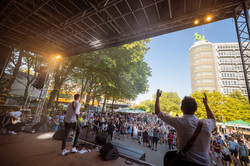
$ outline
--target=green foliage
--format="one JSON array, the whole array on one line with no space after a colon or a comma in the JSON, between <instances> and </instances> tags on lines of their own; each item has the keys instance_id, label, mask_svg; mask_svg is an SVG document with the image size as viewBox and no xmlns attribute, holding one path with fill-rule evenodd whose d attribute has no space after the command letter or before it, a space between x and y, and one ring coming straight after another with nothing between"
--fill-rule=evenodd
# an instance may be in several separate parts
<instances>
[{"instance_id":1,"label":"green foliage","mask_svg":"<svg viewBox=\"0 0 250 166\"><path fill-rule=\"evenodd\" d=\"M143 110L147 112L148 113L152 113L150 114L154 113L154 102L151 100L146 100L142 102L138 105L133 107L135 109L139 110Z\"/></svg>"},{"instance_id":2,"label":"green foliage","mask_svg":"<svg viewBox=\"0 0 250 166\"><path fill-rule=\"evenodd\" d=\"M81 60L73 71L73 80L82 84L78 86L87 91L87 100L90 96L93 98L97 98L104 95L106 99L123 100L131 100L136 98L136 96L147 91L148 87L148 82L147 78L151 75L151 70L147 64L144 60L144 56L149 48L146 46L150 42L150 38L145 40L137 41L130 44L126 44L122 46L110 48L102 50L96 51L87 54L79 55ZM83 84L84 80L86 81L87 87Z\"/></svg>"},{"instance_id":3,"label":"green foliage","mask_svg":"<svg viewBox=\"0 0 250 166\"><path fill-rule=\"evenodd\" d=\"M228 95L224 95L219 92L214 91L214 92L209 93L208 94L206 90L201 92L196 92L191 95L194 99L195 98L198 105L198 109L196 113L197 117L202 118L206 118L206 113L204 105L202 101L205 91L207 94L208 99L208 103L215 116L217 122L221 122L222 121L222 117L223 115L223 120L226 121L238 120L240 119L245 121L250 122L250 117L249 110L250 112L249 104L247 98L240 93L240 92L236 91Z\"/></svg>"},{"instance_id":4,"label":"green foliage","mask_svg":"<svg viewBox=\"0 0 250 166\"><path fill-rule=\"evenodd\" d=\"M177 92L162 92L162 97L161 95L160 102L161 110L168 113L172 112L173 115L178 114L180 115L181 113L180 107L181 101L180 97L178 96ZM155 100L156 96L157 95L153 95L153 100L147 100L142 102L138 105L133 108L138 109L144 110L148 113L154 113Z\"/></svg>"},{"instance_id":5,"label":"green foliage","mask_svg":"<svg viewBox=\"0 0 250 166\"><path fill-rule=\"evenodd\" d=\"M197 91L190 96L194 98L198 104L198 108L195 114L199 118L207 118L207 116L205 108L203 102L204 93L206 93L208 98L208 103L210 108L213 112L215 116L215 118L217 122L221 122L222 120L222 115L224 121L241 120L248 122L250 122L250 109L249 104L247 98L240 93L241 92L236 91L228 95L221 94L220 92L215 92L217 91L211 92L206 91L198 92ZM168 113L172 112L172 115L175 115L176 113L181 114L180 106L181 104L181 100L176 92L162 92L162 97L161 95L160 102L161 110ZM138 109L144 110L148 113L154 113L155 95L153 95L153 100L147 100L142 102L138 105L133 108Z\"/></svg>"},{"instance_id":6,"label":"green foliage","mask_svg":"<svg viewBox=\"0 0 250 166\"><path fill-rule=\"evenodd\" d=\"M163 91L161 96L160 101L161 110L165 112L169 112L168 113L172 112L172 114L180 114L181 112L180 108L181 100L177 93L178 92L165 92ZM155 102L156 95L154 95L154 100Z\"/></svg>"},{"instance_id":7,"label":"green foliage","mask_svg":"<svg viewBox=\"0 0 250 166\"><path fill-rule=\"evenodd\" d=\"M62 89L63 85L69 83L69 84L71 83L66 81L68 81L70 77L69 76L73 69L79 61L79 55L76 55L78 56L64 58L62 59L52 61L50 65L55 65L54 68L53 77L53 81L51 84L53 89L51 93L48 101L47 106L48 109L51 108L58 92Z\"/></svg>"}]
</instances>

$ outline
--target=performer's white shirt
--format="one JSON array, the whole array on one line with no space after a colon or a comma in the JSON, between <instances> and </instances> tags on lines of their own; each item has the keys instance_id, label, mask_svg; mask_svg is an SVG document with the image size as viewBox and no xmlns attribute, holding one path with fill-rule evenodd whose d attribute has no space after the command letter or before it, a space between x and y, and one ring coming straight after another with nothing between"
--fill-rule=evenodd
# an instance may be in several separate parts
<instances>
[{"instance_id":1,"label":"performer's white shirt","mask_svg":"<svg viewBox=\"0 0 250 166\"><path fill-rule=\"evenodd\" d=\"M66 113L65 122L70 123L78 122L77 121L77 117L75 116L80 114L80 110L81 104L80 105L79 101L75 100L73 104L74 104L75 111L74 108L73 110L72 104L71 102L68 106L68 108Z\"/></svg>"},{"instance_id":2,"label":"performer's white shirt","mask_svg":"<svg viewBox=\"0 0 250 166\"><path fill-rule=\"evenodd\" d=\"M16 116L14 117L20 117L22 113L23 112L17 111L13 112L9 112L9 115L12 117Z\"/></svg>"},{"instance_id":3,"label":"performer's white shirt","mask_svg":"<svg viewBox=\"0 0 250 166\"><path fill-rule=\"evenodd\" d=\"M210 165L210 158L208 153L208 149L210 142L210 137L211 133L214 129L216 124L215 119L201 119L203 122L203 126L200 133L199 134L193 145L185 155L188 161L195 162L195 163L205 165ZM172 126L176 129L177 133L178 149L179 151L183 149L186 145L193 135L198 125L199 119L194 115L190 115L184 114L184 116L182 117L174 117L170 116L163 112L158 113L158 117L164 121L166 123Z\"/></svg>"}]
</instances>

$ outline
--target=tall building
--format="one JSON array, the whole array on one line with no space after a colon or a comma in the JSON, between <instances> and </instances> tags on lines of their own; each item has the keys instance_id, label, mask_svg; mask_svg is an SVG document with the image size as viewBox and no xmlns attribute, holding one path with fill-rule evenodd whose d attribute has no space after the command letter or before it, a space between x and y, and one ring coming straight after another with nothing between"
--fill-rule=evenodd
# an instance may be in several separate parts
<instances>
[{"instance_id":1,"label":"tall building","mask_svg":"<svg viewBox=\"0 0 250 166\"><path fill-rule=\"evenodd\" d=\"M247 95L244 75L241 61L238 43L212 43L208 41L203 38L194 43L189 50L190 66L191 76L192 94L196 91L200 91L204 90L213 91L213 90L218 91L224 94L228 94L235 91L240 91L243 95ZM247 50L246 54L250 55L250 50Z\"/></svg>"}]
</instances>

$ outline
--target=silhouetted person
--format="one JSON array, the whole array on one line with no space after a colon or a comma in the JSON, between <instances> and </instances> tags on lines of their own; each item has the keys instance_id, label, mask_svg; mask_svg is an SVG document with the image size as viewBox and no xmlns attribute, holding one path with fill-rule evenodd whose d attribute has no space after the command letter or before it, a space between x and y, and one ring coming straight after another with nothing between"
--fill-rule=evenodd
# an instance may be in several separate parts
<instances>
[{"instance_id":1,"label":"silhouetted person","mask_svg":"<svg viewBox=\"0 0 250 166\"><path fill-rule=\"evenodd\" d=\"M113 119L109 124L108 127L108 134L112 135L111 136L111 140L112 140L113 134L115 128Z\"/></svg>"}]
</instances>

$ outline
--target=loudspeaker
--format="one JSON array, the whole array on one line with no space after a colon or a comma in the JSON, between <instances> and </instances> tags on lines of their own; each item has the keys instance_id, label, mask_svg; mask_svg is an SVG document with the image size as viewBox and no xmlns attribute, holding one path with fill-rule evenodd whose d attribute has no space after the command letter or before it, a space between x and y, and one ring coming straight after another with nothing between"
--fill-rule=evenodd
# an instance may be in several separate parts
<instances>
[{"instance_id":1,"label":"loudspeaker","mask_svg":"<svg viewBox=\"0 0 250 166\"><path fill-rule=\"evenodd\" d=\"M106 161L110 160L114 160L118 158L119 157L119 153L116 147L110 143L109 143L105 145L100 149L100 152L102 156Z\"/></svg>"},{"instance_id":2,"label":"loudspeaker","mask_svg":"<svg viewBox=\"0 0 250 166\"><path fill-rule=\"evenodd\" d=\"M64 136L65 132L65 130L58 130L58 131L54 133L53 138L53 139L58 140L62 140Z\"/></svg>"},{"instance_id":3,"label":"loudspeaker","mask_svg":"<svg viewBox=\"0 0 250 166\"><path fill-rule=\"evenodd\" d=\"M101 144L107 144L111 142L111 138L109 134L102 132L98 132L96 136L96 141Z\"/></svg>"},{"instance_id":4,"label":"loudspeaker","mask_svg":"<svg viewBox=\"0 0 250 166\"><path fill-rule=\"evenodd\" d=\"M78 137L84 140L88 140L87 139L90 134L90 127L88 126L84 126L81 128L80 137Z\"/></svg>"},{"instance_id":5,"label":"loudspeaker","mask_svg":"<svg viewBox=\"0 0 250 166\"><path fill-rule=\"evenodd\" d=\"M32 126L32 129L36 129L34 130L39 131L41 127L44 123L42 122L40 122Z\"/></svg>"},{"instance_id":6,"label":"loudspeaker","mask_svg":"<svg viewBox=\"0 0 250 166\"><path fill-rule=\"evenodd\" d=\"M47 73L47 72L45 67L41 67L40 70L40 71L37 78L36 79L32 85L34 87L38 89L42 89L44 85Z\"/></svg>"}]
</instances>

